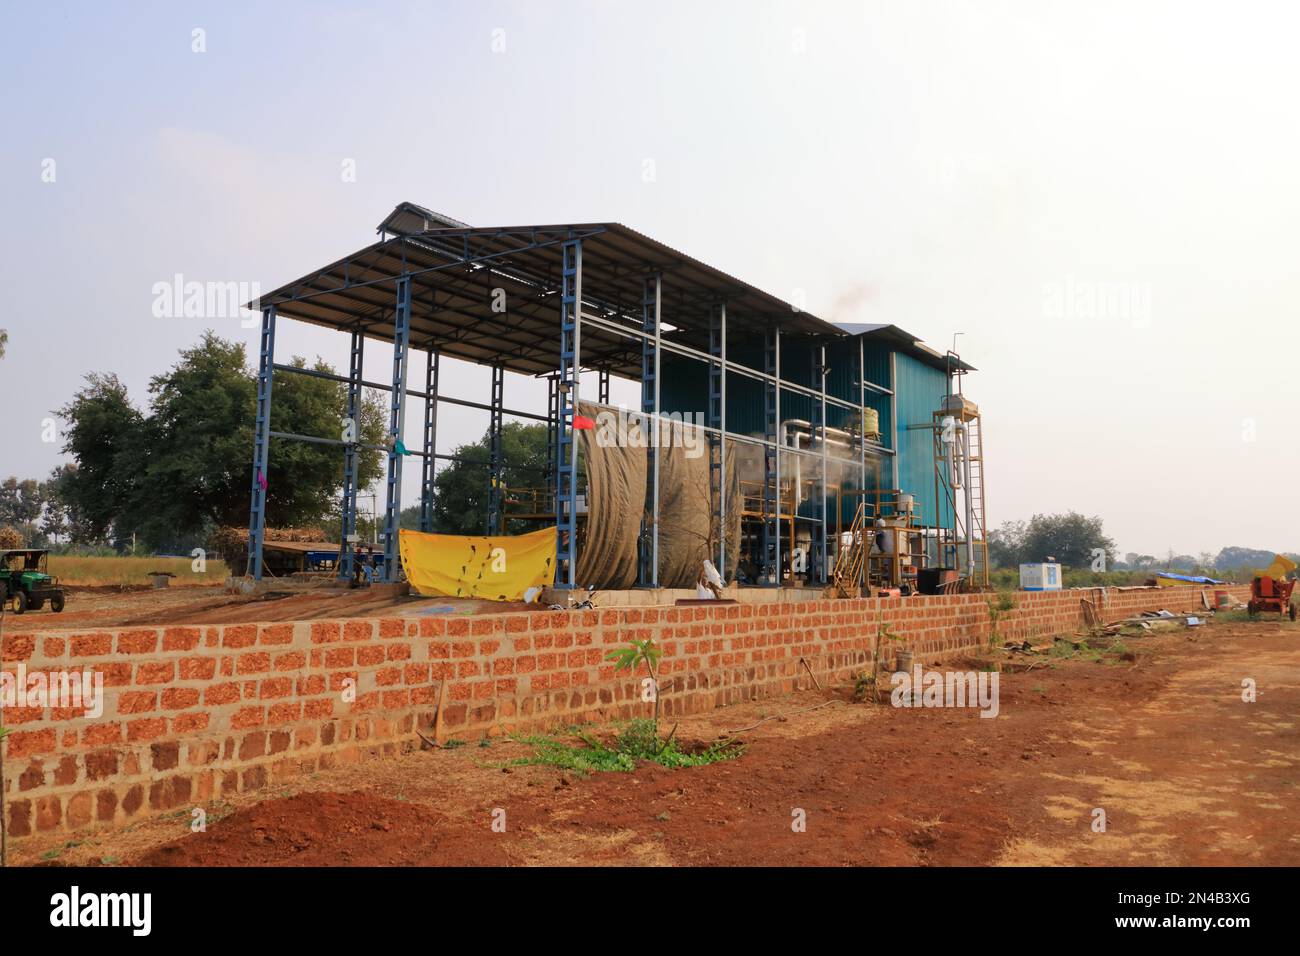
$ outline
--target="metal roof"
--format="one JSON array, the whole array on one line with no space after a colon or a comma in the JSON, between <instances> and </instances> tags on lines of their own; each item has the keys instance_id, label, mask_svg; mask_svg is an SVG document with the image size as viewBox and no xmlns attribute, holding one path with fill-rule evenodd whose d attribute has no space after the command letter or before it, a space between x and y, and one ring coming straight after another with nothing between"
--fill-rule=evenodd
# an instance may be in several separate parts
<instances>
[{"instance_id":1,"label":"metal roof","mask_svg":"<svg viewBox=\"0 0 1300 956\"><path fill-rule=\"evenodd\" d=\"M339 330L361 329L366 336L392 342L397 277L407 273L412 283L411 346L482 364L496 364L523 374L548 374L559 368L559 306L563 242L582 238L583 316L640 330L645 275L662 274L661 322L679 340L707 350L710 306L725 299L729 331L760 333L774 323L785 333L844 337L841 329L745 282L617 222L477 228L432 228L384 239L270 292L247 306L254 310L274 304L278 315ZM641 343L595 323L583 323L581 364L639 380L641 372ZM380 225L381 230L404 231L423 225L426 217L448 218L405 202ZM493 311L493 289L505 289L506 312Z\"/></svg>"},{"instance_id":2,"label":"metal roof","mask_svg":"<svg viewBox=\"0 0 1300 956\"><path fill-rule=\"evenodd\" d=\"M884 341L892 347L929 365L944 371L953 370L960 372L976 371L975 367L963 361L954 353L943 354L930 347L915 335L891 324L853 323L836 323L838 328L851 335L860 335L872 340Z\"/></svg>"},{"instance_id":3,"label":"metal roof","mask_svg":"<svg viewBox=\"0 0 1300 956\"><path fill-rule=\"evenodd\" d=\"M402 202L378 225L376 231L383 235L411 235L437 228L470 228L469 224L410 202Z\"/></svg>"}]
</instances>

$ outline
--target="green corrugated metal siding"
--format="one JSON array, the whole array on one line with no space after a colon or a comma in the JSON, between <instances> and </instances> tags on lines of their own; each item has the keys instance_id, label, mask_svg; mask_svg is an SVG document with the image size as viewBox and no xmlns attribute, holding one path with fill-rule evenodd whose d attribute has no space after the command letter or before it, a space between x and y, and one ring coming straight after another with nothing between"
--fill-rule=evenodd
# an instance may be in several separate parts
<instances>
[{"instance_id":1,"label":"green corrugated metal siding","mask_svg":"<svg viewBox=\"0 0 1300 956\"><path fill-rule=\"evenodd\" d=\"M909 425L933 425L933 413L938 410L948 391L947 375L942 371L924 364L905 354L895 353L896 372L895 397L898 403L897 440L900 489L915 496L918 519L926 525L951 524L951 509L945 501L940 512L936 507L935 493L933 433L931 428L909 429Z\"/></svg>"}]
</instances>

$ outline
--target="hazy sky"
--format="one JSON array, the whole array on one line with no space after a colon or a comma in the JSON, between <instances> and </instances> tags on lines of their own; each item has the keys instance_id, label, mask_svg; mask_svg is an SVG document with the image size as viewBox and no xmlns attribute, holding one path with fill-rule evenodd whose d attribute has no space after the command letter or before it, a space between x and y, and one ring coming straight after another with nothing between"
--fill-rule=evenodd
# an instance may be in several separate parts
<instances>
[{"instance_id":1,"label":"hazy sky","mask_svg":"<svg viewBox=\"0 0 1300 956\"><path fill-rule=\"evenodd\" d=\"M255 349L257 333L236 321L152 317L153 284L181 273L187 280L260 283L266 291L372 241L376 223L399 201L411 200L477 225L618 220L788 299L801 289L811 312L836 321L895 322L943 350L953 343L979 370L965 385L984 411L990 523L1071 509L1102 516L1121 551L1216 551L1223 545L1300 550L1300 518L1287 502L1300 465L1295 413L1300 392L1300 187L1300 59L1294 54L1300 8L1282 3L732 3L652 2L10 4L0 34L0 271L10 343L0 367L0 474L42 477L60 460L58 445L42 442L41 418L68 400L87 371L116 371L142 404L147 382L208 326ZM276 355L319 355L346 369L346 337L284 321ZM443 391L486 401L487 371L447 361ZM439 450L481 435L487 417L444 410ZM536 408L545 390L508 375L507 404ZM367 377L387 378L392 350L370 344Z\"/></svg>"}]
</instances>

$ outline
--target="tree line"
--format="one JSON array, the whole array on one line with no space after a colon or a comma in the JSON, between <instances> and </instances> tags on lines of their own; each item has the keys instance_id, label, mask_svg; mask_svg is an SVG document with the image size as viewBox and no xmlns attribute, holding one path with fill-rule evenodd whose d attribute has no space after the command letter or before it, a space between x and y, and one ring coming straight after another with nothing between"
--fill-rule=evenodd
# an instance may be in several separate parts
<instances>
[{"instance_id":1,"label":"tree line","mask_svg":"<svg viewBox=\"0 0 1300 956\"><path fill-rule=\"evenodd\" d=\"M1035 515L1028 521L1007 521L989 534L990 566L997 568L1016 569L1020 564L1041 562L1052 556L1065 567L1078 570L1125 571L1172 571L1180 573L1214 575L1268 567L1277 552L1236 546L1224 547L1216 554L1205 552L1195 555L1179 554L1171 550L1159 557L1135 552L1118 553L1112 539L1105 534L1102 519L1070 512L1062 514ZM1105 557L1099 566L1098 555Z\"/></svg>"},{"instance_id":2,"label":"tree line","mask_svg":"<svg viewBox=\"0 0 1300 956\"><path fill-rule=\"evenodd\" d=\"M147 404L141 409L133 403L125 385L112 373L89 373L71 401L58 410L64 452L73 460L55 469L45 481L10 479L0 485L0 524L16 527L29 547L57 543L125 550L134 542L151 552L180 553L202 545L215 526L247 524L256 402L256 374L249 366L244 346L207 332L168 371L149 380ZM265 481L268 525L293 526L317 522L335 510L342 486L343 456L340 446L273 439ZM357 421L349 431L346 384L323 378L283 373L275 376L270 427L274 431L338 439L349 433L365 444L380 446L386 433L387 403L381 393L366 389ZM358 452L358 485L365 488L382 473L382 451L376 446ZM309 368L332 375L332 366L319 359ZM292 365L308 369L305 358L293 357Z\"/></svg>"}]
</instances>

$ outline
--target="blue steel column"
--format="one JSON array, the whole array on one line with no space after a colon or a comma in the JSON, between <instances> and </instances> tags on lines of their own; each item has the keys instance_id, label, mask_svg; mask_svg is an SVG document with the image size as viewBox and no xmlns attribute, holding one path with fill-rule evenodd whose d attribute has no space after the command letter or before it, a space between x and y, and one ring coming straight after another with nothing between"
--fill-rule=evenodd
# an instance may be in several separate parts
<instances>
[{"instance_id":1,"label":"blue steel column","mask_svg":"<svg viewBox=\"0 0 1300 956\"><path fill-rule=\"evenodd\" d=\"M345 581L353 576L355 544L352 540L356 533L358 450L361 440L361 389L364 343L364 334L358 329L352 332L351 341L346 414L352 424L353 442L346 444L344 451L344 471L342 503L339 578Z\"/></svg>"},{"instance_id":2,"label":"blue steel column","mask_svg":"<svg viewBox=\"0 0 1300 956\"><path fill-rule=\"evenodd\" d=\"M864 340L862 336L858 336L859 347L857 351L857 380L859 388L858 417L857 429L859 436L860 475L858 486L860 493L859 499L865 506L866 498L865 488L866 480L866 437L864 427L863 410L865 406L866 385L865 380L865 363ZM861 532L861 546L864 550L864 558L860 563L860 573L859 586L866 586L866 574L868 562L865 556L869 551L867 543L868 525L865 520L867 516L864 506L864 522Z\"/></svg>"},{"instance_id":3,"label":"blue steel column","mask_svg":"<svg viewBox=\"0 0 1300 956\"><path fill-rule=\"evenodd\" d=\"M491 370L491 402L489 436L489 486L487 528L487 535L499 535L502 530L502 488L503 478L502 437L503 419L502 415L503 399L503 382L504 370L502 366L494 365Z\"/></svg>"},{"instance_id":4,"label":"blue steel column","mask_svg":"<svg viewBox=\"0 0 1300 956\"><path fill-rule=\"evenodd\" d=\"M762 561L762 573L769 577L771 586L779 587L782 583L780 529L780 390L779 386L780 368L780 329L774 325L767 330L765 338L765 373L772 378L764 381L765 399L765 423Z\"/></svg>"},{"instance_id":5,"label":"blue steel column","mask_svg":"<svg viewBox=\"0 0 1300 956\"><path fill-rule=\"evenodd\" d=\"M384 581L390 583L398 581L397 566L399 562L398 534L401 508L401 487L403 456L397 448L397 442L402 439L404 422L411 304L410 277L403 275L398 279L396 297L392 387L388 435L391 443L389 447L384 538L385 561Z\"/></svg>"},{"instance_id":6,"label":"blue steel column","mask_svg":"<svg viewBox=\"0 0 1300 956\"><path fill-rule=\"evenodd\" d=\"M826 354L824 345L815 345L812 352L814 381L820 390L820 398L813 401L813 433L821 442L822 461L818 496L813 499L814 513L820 521L818 548L819 566L815 579L817 583L826 583L827 575L829 510L828 505L828 476L829 462L827 438L827 416L825 383L826 373Z\"/></svg>"},{"instance_id":7,"label":"blue steel column","mask_svg":"<svg viewBox=\"0 0 1300 956\"><path fill-rule=\"evenodd\" d=\"M559 377L557 383L557 461L555 508L557 532L557 562L555 583L558 588L574 588L576 570L577 444L573 430L573 418L579 402L579 375L581 356L581 319L580 312L582 277L581 240L569 240L563 244L561 304L561 340Z\"/></svg>"},{"instance_id":8,"label":"blue steel column","mask_svg":"<svg viewBox=\"0 0 1300 956\"><path fill-rule=\"evenodd\" d=\"M424 429L424 457L422 467L420 530L427 533L433 530L434 481L436 474L436 437L438 413L438 388L440 364L440 353L431 348L427 354Z\"/></svg>"},{"instance_id":9,"label":"blue steel column","mask_svg":"<svg viewBox=\"0 0 1300 956\"><path fill-rule=\"evenodd\" d=\"M719 535L717 557L719 575L726 576L727 501L726 448L726 301L713 304L710 313L710 345L708 426L715 431L709 434L711 510L718 520Z\"/></svg>"},{"instance_id":10,"label":"blue steel column","mask_svg":"<svg viewBox=\"0 0 1300 956\"><path fill-rule=\"evenodd\" d=\"M252 574L255 580L261 580L266 504L266 493L261 484L267 480L271 402L273 377L276 306L270 305L262 309L262 326L260 340L254 451L251 488L248 573Z\"/></svg>"},{"instance_id":11,"label":"blue steel column","mask_svg":"<svg viewBox=\"0 0 1300 956\"><path fill-rule=\"evenodd\" d=\"M649 515L649 527L642 527L639 580L643 586L658 587L659 553L660 456L659 451L660 430L659 415L660 410L661 298L662 281L660 274L652 274L645 277L643 299L642 380L642 418L648 440L648 476L646 510Z\"/></svg>"}]
</instances>

